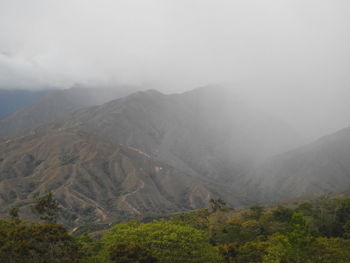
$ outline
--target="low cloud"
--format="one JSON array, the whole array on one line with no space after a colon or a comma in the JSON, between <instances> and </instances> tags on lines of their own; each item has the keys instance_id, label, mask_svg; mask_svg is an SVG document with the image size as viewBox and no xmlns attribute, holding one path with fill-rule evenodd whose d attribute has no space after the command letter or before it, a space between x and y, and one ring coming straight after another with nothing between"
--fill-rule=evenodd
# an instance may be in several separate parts
<instances>
[{"instance_id":1,"label":"low cloud","mask_svg":"<svg viewBox=\"0 0 350 263\"><path fill-rule=\"evenodd\" d=\"M40 87L68 87L78 83L98 85L112 85L116 83L137 84L147 84L167 92L177 92L212 83L230 86L251 100L281 115L300 130L309 129L308 135L313 136L329 132L349 124L347 116L350 78L348 73L350 57L350 3L346 1L312 0L308 1L298 0L234 0L181 0L177 1L165 0L93 0L89 1L77 0L35 0L31 1L11 0L0 0L0 84L0 88L19 88L32 89Z\"/></svg>"}]
</instances>

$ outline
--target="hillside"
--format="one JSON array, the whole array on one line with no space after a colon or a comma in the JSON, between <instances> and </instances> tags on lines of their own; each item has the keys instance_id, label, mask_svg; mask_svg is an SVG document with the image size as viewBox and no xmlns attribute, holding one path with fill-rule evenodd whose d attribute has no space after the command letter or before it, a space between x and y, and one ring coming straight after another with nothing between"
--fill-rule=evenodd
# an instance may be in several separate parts
<instances>
[{"instance_id":1,"label":"hillside","mask_svg":"<svg viewBox=\"0 0 350 263\"><path fill-rule=\"evenodd\" d=\"M263 114L251 111L248 107L224 91L215 95L210 89L205 88L182 94L166 95L156 91L139 92L101 105L79 110L56 121L29 131L21 136L3 141L0 146L1 207L5 210L13 205L28 206L34 193L48 189L52 189L66 210L67 220L103 220L125 214L160 213L205 207L211 197L221 197L233 206L241 206L254 202L253 197L247 195L244 174L252 164L278 150L289 149L293 141L297 142L297 136L282 123ZM273 150L268 147L273 140L276 146Z\"/></svg>"},{"instance_id":2,"label":"hillside","mask_svg":"<svg viewBox=\"0 0 350 263\"><path fill-rule=\"evenodd\" d=\"M271 201L283 198L311 195L320 195L331 192L339 192L347 190L350 186L350 128L348 128L322 138L310 144L284 154L278 155L268 162L260 166L256 167L255 171L250 175L253 182L259 181L254 186L252 190L262 199L266 201Z\"/></svg>"},{"instance_id":3,"label":"hillside","mask_svg":"<svg viewBox=\"0 0 350 263\"><path fill-rule=\"evenodd\" d=\"M65 209L66 221L78 220L74 223L81 223L79 220L105 220L125 214L162 213L191 209L203 206L209 195L215 194L215 186L203 181L180 172L169 166L151 159L148 155L129 147L112 144L87 135L75 134L69 131L58 131L46 136L32 136L24 137L14 142L1 144L0 171L1 178L0 187L1 208L5 210L12 206L27 207L31 202L30 197L33 192L51 189ZM226 191L226 198L230 194ZM220 193L225 196L225 191Z\"/></svg>"},{"instance_id":4,"label":"hillside","mask_svg":"<svg viewBox=\"0 0 350 263\"><path fill-rule=\"evenodd\" d=\"M81 131L88 131L100 138L107 139L119 144L131 146L144 152L159 160L164 161L191 174L213 178L232 177L244 172L253 163L272 155L289 150L299 144L299 137L284 123L265 114L251 110L249 106L241 102L226 90L217 91L209 88L204 88L181 94L166 95L153 90L142 92L96 107L89 108L76 112L59 123L64 129L77 129Z\"/></svg>"},{"instance_id":5,"label":"hillside","mask_svg":"<svg viewBox=\"0 0 350 263\"><path fill-rule=\"evenodd\" d=\"M110 100L125 96L129 94L136 89L135 87L123 86L113 88L81 88L77 87L63 90L56 90L42 91L38 96L39 92L33 93L35 92L18 93L12 94L11 100L13 110L8 112L7 116L0 120L0 137L15 136L27 130L52 121L69 113L85 107L102 104ZM9 95L3 97L1 93L0 94L1 100L5 100Z\"/></svg>"},{"instance_id":6,"label":"hillside","mask_svg":"<svg viewBox=\"0 0 350 263\"><path fill-rule=\"evenodd\" d=\"M45 91L38 91L16 90L12 90L0 89L0 119L1 119L14 112L31 104L35 101L45 93Z\"/></svg>"}]
</instances>

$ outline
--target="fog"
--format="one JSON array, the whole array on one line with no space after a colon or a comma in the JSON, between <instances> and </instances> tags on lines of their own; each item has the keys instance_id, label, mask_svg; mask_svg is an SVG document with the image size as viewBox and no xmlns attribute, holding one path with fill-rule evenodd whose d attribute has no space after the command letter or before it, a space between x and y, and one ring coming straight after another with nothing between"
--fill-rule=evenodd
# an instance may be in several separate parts
<instances>
[{"instance_id":1,"label":"fog","mask_svg":"<svg viewBox=\"0 0 350 263\"><path fill-rule=\"evenodd\" d=\"M141 85L158 89L164 92L179 92L205 85L212 84L230 87L250 102L282 118L309 140L350 125L349 109L350 23L350 2L343 0L187 0L170 1L166 0L88 0L34 0L30 1L12 0L0 0L0 88L36 89L57 87L66 88L79 84L99 86L123 84Z\"/></svg>"}]
</instances>

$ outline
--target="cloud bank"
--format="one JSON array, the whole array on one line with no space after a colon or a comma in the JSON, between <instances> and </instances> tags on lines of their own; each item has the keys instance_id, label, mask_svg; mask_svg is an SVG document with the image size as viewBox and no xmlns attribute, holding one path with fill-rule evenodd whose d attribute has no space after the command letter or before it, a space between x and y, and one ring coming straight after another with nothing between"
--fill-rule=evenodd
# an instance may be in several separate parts
<instances>
[{"instance_id":1,"label":"cloud bank","mask_svg":"<svg viewBox=\"0 0 350 263\"><path fill-rule=\"evenodd\" d=\"M288 117L288 121L303 124L314 121L316 127L324 132L344 126L348 119L346 115L349 94L350 42L350 2L345 0L179 0L59 0L34 0L30 1L12 0L0 0L0 88L21 88L32 89L46 87L68 87L78 83L100 85L112 85L116 83L139 84L150 84L165 91L181 91L212 83L231 86L257 102L261 102ZM320 124L324 119L328 119L327 129Z\"/></svg>"},{"instance_id":2,"label":"cloud bank","mask_svg":"<svg viewBox=\"0 0 350 263\"><path fill-rule=\"evenodd\" d=\"M33 81L52 82L86 81L157 82L173 86L197 86L209 83L225 83L246 80L291 80L296 79L321 81L345 80L349 64L349 49L350 21L348 1L303 0L288 0L284 1L272 0L182 0L178 1L162 0L109 0L68 0L56 1L52 0L12 1L0 0L0 49L3 54L8 54L8 58L0 57L1 72L7 68L14 74L27 76L32 75Z\"/></svg>"}]
</instances>

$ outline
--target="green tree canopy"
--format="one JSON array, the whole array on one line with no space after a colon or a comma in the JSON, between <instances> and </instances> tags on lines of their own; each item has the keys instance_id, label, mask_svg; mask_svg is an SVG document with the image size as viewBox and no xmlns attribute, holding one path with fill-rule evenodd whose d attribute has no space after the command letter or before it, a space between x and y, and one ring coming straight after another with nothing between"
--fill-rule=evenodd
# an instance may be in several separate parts
<instances>
[{"instance_id":1,"label":"green tree canopy","mask_svg":"<svg viewBox=\"0 0 350 263\"><path fill-rule=\"evenodd\" d=\"M60 207L59 209L59 204L55 198L54 197L51 191L47 191L42 195L41 195L37 192L34 196L34 203L31 208L33 212L39 215L41 220L43 220L48 223L56 223L56 222L58 218Z\"/></svg>"},{"instance_id":2,"label":"green tree canopy","mask_svg":"<svg viewBox=\"0 0 350 263\"><path fill-rule=\"evenodd\" d=\"M149 249L140 245L135 243L130 243L124 242L122 243L118 243L109 249L109 256L112 261L112 262L119 263L156 263L160 261L153 255Z\"/></svg>"},{"instance_id":3,"label":"green tree canopy","mask_svg":"<svg viewBox=\"0 0 350 263\"><path fill-rule=\"evenodd\" d=\"M220 258L218 251L219 250L208 243L208 236L202 231L188 226L180 225L165 221L155 221L155 222L144 224L138 224L134 222L126 223L117 225L110 230L104 237L104 241L107 249L110 250L120 243L127 243L131 246L140 246L141 248L145 248L156 258L162 263L177 263L196 262L200 263L205 262L219 262Z\"/></svg>"},{"instance_id":4,"label":"green tree canopy","mask_svg":"<svg viewBox=\"0 0 350 263\"><path fill-rule=\"evenodd\" d=\"M32 224L17 224L12 221L8 222L4 220L1 220L0 225L0 263L76 263L81 262L82 257L80 252L79 247L72 236L70 236L64 228L58 225L40 224L36 223Z\"/></svg>"}]
</instances>

